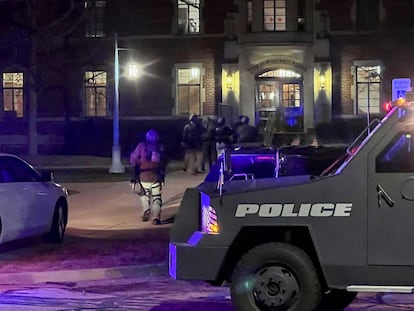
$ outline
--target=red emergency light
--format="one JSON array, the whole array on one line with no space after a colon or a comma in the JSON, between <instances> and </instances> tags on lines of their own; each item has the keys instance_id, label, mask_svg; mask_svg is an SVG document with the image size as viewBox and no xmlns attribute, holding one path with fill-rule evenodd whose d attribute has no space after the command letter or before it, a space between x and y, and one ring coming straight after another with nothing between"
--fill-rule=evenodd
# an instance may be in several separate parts
<instances>
[{"instance_id":1,"label":"red emergency light","mask_svg":"<svg viewBox=\"0 0 414 311\"><path fill-rule=\"evenodd\" d=\"M387 113L391 110L393 106L391 102L386 102L385 104L384 102L383 108L386 113Z\"/></svg>"}]
</instances>

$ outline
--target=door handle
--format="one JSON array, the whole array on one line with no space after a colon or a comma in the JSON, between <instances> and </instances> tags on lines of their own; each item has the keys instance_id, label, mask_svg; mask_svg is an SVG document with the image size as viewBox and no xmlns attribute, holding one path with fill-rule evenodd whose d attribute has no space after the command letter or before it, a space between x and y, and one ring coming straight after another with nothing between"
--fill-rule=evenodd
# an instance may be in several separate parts
<instances>
[{"instance_id":1,"label":"door handle","mask_svg":"<svg viewBox=\"0 0 414 311\"><path fill-rule=\"evenodd\" d=\"M393 207L395 203L395 202L385 190L379 185L377 185L377 191L378 203L378 207L381 207L381 204L382 200L380 199L384 199L385 203L390 207Z\"/></svg>"}]
</instances>

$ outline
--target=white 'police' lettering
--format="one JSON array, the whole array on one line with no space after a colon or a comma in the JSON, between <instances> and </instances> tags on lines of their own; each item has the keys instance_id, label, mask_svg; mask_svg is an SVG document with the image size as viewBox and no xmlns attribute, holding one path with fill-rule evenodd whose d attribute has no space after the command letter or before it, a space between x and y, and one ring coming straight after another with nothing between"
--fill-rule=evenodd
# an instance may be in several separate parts
<instances>
[{"instance_id":1,"label":"white 'police' lettering","mask_svg":"<svg viewBox=\"0 0 414 311\"><path fill-rule=\"evenodd\" d=\"M235 217L239 218L257 214L260 217L266 218L283 217L347 217L351 216L353 203L313 203L315 204L305 203L297 205L290 203L283 204L277 203L266 203L264 204L238 204L235 214Z\"/></svg>"}]
</instances>

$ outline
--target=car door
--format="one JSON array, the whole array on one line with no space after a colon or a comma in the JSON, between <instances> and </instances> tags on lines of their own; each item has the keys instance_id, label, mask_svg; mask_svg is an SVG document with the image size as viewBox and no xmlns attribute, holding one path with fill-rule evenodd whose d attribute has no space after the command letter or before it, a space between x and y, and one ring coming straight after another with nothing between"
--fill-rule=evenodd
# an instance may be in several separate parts
<instances>
[{"instance_id":1,"label":"car door","mask_svg":"<svg viewBox=\"0 0 414 311\"><path fill-rule=\"evenodd\" d=\"M8 230L10 235L8 239L14 239L21 238L38 234L45 230L46 225L50 220L51 214L50 210L49 193L48 185L41 182L39 174L23 161L13 156L5 156L0 158L2 170L8 175L8 181L3 185L3 189L6 189L5 197L8 201L7 207L3 211L2 221Z\"/></svg>"},{"instance_id":2,"label":"car door","mask_svg":"<svg viewBox=\"0 0 414 311\"><path fill-rule=\"evenodd\" d=\"M376 145L370 153L368 159L368 263L372 265L414 265L414 249L411 244L414 233L414 138L414 132L412 128L407 128L403 130L392 130L384 136L381 142Z\"/></svg>"},{"instance_id":3,"label":"car door","mask_svg":"<svg viewBox=\"0 0 414 311\"><path fill-rule=\"evenodd\" d=\"M16 191L16 187L15 183L6 181L2 181L0 185L0 215L2 227L1 228L1 238L2 242L16 239L20 237L25 230L25 219L27 219L27 210L24 206L28 204L24 199L24 197L20 191Z\"/></svg>"}]
</instances>

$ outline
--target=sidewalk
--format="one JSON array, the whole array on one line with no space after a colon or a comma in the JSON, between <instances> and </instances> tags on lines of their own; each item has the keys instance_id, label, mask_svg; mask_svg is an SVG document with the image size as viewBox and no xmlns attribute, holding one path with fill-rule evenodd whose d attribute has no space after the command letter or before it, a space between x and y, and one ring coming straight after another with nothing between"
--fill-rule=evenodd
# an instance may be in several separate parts
<instances>
[{"instance_id":1,"label":"sidewalk","mask_svg":"<svg viewBox=\"0 0 414 311\"><path fill-rule=\"evenodd\" d=\"M63 169L83 169L88 168L105 169L109 169L112 163L112 157L104 157L84 155L25 155L20 156L38 169L44 170ZM184 160L172 160L168 163L167 170L172 171L182 169L184 166ZM121 163L125 168L127 170L131 170L134 169L127 158L121 158Z\"/></svg>"}]
</instances>

